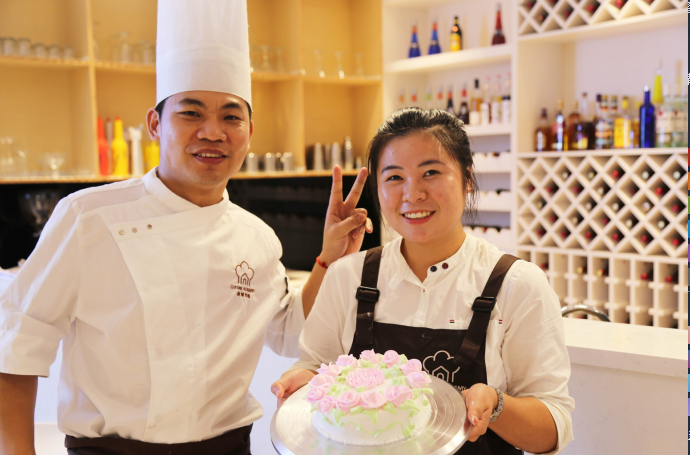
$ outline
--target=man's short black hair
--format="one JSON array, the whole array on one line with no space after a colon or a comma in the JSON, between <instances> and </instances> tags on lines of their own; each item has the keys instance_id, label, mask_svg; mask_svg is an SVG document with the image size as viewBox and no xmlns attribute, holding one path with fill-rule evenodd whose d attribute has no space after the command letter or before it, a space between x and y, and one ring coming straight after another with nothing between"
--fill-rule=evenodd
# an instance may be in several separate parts
<instances>
[{"instance_id":1,"label":"man's short black hair","mask_svg":"<svg viewBox=\"0 0 690 455\"><path fill-rule=\"evenodd\" d=\"M155 108L155 111L158 113L159 119L162 119L162 113L166 102L168 98L164 98ZM252 111L251 106L247 103L249 117L250 122L252 118Z\"/></svg>"}]
</instances>

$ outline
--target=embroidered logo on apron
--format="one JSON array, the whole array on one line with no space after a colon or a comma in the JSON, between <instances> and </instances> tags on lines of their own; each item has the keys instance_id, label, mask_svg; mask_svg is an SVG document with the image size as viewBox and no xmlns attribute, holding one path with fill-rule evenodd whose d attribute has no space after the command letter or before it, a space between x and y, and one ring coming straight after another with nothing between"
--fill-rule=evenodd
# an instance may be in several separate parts
<instances>
[{"instance_id":1,"label":"embroidered logo on apron","mask_svg":"<svg viewBox=\"0 0 690 455\"><path fill-rule=\"evenodd\" d=\"M251 298L251 295L255 290L250 287L251 281L254 276L254 270L249 266L247 262L243 261L240 265L236 266L235 271L238 278L238 285L231 285L231 289L236 290L239 297Z\"/></svg>"},{"instance_id":2,"label":"embroidered logo on apron","mask_svg":"<svg viewBox=\"0 0 690 455\"><path fill-rule=\"evenodd\" d=\"M455 379L455 374L461 369L452 361L454 357L450 355L447 351L442 350L431 356L426 357L423 362L423 369L429 374L437 377L449 383L453 383Z\"/></svg>"}]
</instances>

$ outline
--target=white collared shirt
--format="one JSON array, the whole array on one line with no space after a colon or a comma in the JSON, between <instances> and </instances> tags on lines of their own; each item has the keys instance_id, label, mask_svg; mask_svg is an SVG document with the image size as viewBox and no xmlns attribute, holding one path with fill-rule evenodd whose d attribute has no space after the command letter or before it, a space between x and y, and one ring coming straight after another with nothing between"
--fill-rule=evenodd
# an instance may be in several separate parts
<instances>
[{"instance_id":1,"label":"white collared shirt","mask_svg":"<svg viewBox=\"0 0 690 455\"><path fill-rule=\"evenodd\" d=\"M513 397L536 397L544 403L552 414L558 430L559 446L553 453L558 453L573 439L571 414L575 401L569 396L567 384L570 374L570 364L566 347L558 297L551 288L543 271L528 261L518 261L511 268L505 278L489 323L485 359L488 382ZM471 307L475 298L480 295L492 271L502 254L496 247L467 233L466 239L460 249L451 257L430 267L423 282L413 273L401 253L401 237L384 246L378 281L380 297L376 305L374 318L377 322L435 329L467 329L473 314ZM334 362L338 356L349 352L355 332L357 307L356 290L360 286L365 251L338 260L328 270L300 339L301 359L293 366L315 370L323 363Z\"/></svg>"},{"instance_id":2,"label":"white collared shirt","mask_svg":"<svg viewBox=\"0 0 690 455\"><path fill-rule=\"evenodd\" d=\"M0 373L47 376L60 342L64 339L59 391L58 427L65 433L77 437L115 436L157 443L178 443L207 439L260 419L263 410L248 391L264 342L279 354L297 357L299 334L304 322L300 289L290 289L280 259L283 250L273 231L258 218L229 202L226 191L221 203L203 209L173 194L157 177L155 169L142 178L73 193L60 201L32 254L0 299Z\"/></svg>"}]
</instances>

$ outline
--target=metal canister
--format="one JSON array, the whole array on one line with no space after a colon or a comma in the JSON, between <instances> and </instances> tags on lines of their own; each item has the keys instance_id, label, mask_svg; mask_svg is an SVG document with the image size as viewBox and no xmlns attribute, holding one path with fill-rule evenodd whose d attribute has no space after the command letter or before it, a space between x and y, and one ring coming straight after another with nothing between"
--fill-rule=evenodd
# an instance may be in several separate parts
<instances>
[{"instance_id":1,"label":"metal canister","mask_svg":"<svg viewBox=\"0 0 690 455\"><path fill-rule=\"evenodd\" d=\"M3 54L6 55L16 55L17 51L17 44L15 39L11 37L6 37L2 38L2 44Z\"/></svg>"},{"instance_id":2,"label":"metal canister","mask_svg":"<svg viewBox=\"0 0 690 455\"><path fill-rule=\"evenodd\" d=\"M275 172L276 170L275 157L276 156L271 153L266 153L264 156L264 171L267 172Z\"/></svg>"},{"instance_id":3,"label":"metal canister","mask_svg":"<svg viewBox=\"0 0 690 455\"><path fill-rule=\"evenodd\" d=\"M32 52L35 57L40 58L42 59L47 58L47 54L45 46L41 43L37 43L32 46Z\"/></svg>"},{"instance_id":4,"label":"metal canister","mask_svg":"<svg viewBox=\"0 0 690 455\"><path fill-rule=\"evenodd\" d=\"M287 152L283 154L283 171L290 172L294 170L294 166L293 157L292 153L288 152Z\"/></svg>"},{"instance_id":5,"label":"metal canister","mask_svg":"<svg viewBox=\"0 0 690 455\"><path fill-rule=\"evenodd\" d=\"M62 53L60 47L56 45L52 45L48 47L48 58L54 59L58 59L62 58Z\"/></svg>"},{"instance_id":6,"label":"metal canister","mask_svg":"<svg viewBox=\"0 0 690 455\"><path fill-rule=\"evenodd\" d=\"M342 163L341 148L340 144L338 142L334 142L332 145L331 150L331 160L330 167L333 168L336 166L338 166L342 167Z\"/></svg>"},{"instance_id":7,"label":"metal canister","mask_svg":"<svg viewBox=\"0 0 690 455\"><path fill-rule=\"evenodd\" d=\"M259 168L258 163L258 158L254 153L250 152L246 155L245 161L246 171L246 172L250 173L254 173L258 172Z\"/></svg>"},{"instance_id":8,"label":"metal canister","mask_svg":"<svg viewBox=\"0 0 690 455\"><path fill-rule=\"evenodd\" d=\"M318 171L322 171L324 168L324 157L323 148L321 143L317 142L314 146L313 163L313 170Z\"/></svg>"},{"instance_id":9,"label":"metal canister","mask_svg":"<svg viewBox=\"0 0 690 455\"><path fill-rule=\"evenodd\" d=\"M27 38L20 38L18 41L18 54L21 56L27 57L31 56L31 43L29 39Z\"/></svg>"}]
</instances>

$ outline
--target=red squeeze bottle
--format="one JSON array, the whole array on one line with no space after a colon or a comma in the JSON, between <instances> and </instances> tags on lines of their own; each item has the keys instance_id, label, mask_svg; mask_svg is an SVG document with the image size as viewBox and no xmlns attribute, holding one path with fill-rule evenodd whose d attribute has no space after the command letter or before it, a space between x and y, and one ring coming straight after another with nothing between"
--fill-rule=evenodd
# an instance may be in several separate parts
<instances>
[{"instance_id":1,"label":"red squeeze bottle","mask_svg":"<svg viewBox=\"0 0 690 455\"><path fill-rule=\"evenodd\" d=\"M98 137L97 142L98 146L99 166L99 171L102 176L106 176L110 175L110 161L108 153L108 144L105 135L104 123L101 117L98 115Z\"/></svg>"}]
</instances>

